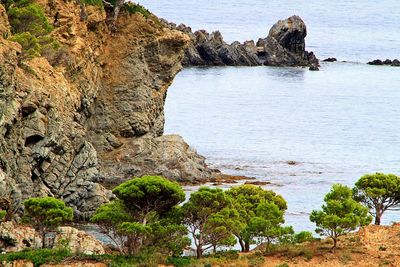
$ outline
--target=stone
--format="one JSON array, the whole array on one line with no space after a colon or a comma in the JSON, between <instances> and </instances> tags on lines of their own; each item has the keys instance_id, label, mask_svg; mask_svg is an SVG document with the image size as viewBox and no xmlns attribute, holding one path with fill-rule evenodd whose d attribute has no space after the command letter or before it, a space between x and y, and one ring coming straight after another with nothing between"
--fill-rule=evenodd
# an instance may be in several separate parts
<instances>
[{"instance_id":1,"label":"stone","mask_svg":"<svg viewBox=\"0 0 400 267\"><path fill-rule=\"evenodd\" d=\"M311 66L313 65L318 66L319 64L318 60L312 52L307 52L305 49L305 38L307 34L306 26L303 20L298 16L292 16L284 20L281 20L274 24L270 30L265 44L266 58L264 65L275 66Z\"/></svg>"},{"instance_id":2,"label":"stone","mask_svg":"<svg viewBox=\"0 0 400 267\"><path fill-rule=\"evenodd\" d=\"M313 66L312 64L309 68L310 71L319 71L319 67L318 66L313 64Z\"/></svg>"},{"instance_id":3,"label":"stone","mask_svg":"<svg viewBox=\"0 0 400 267\"><path fill-rule=\"evenodd\" d=\"M278 21L271 29L267 38L260 38L256 43L252 40L246 41L242 44L236 41L231 44L227 44L223 39L222 34L218 31L210 33L204 30L199 30L193 33L190 27L182 24L178 26L163 20L163 23L172 29L176 29L186 34L191 38L188 46L185 50L185 55L182 64L185 66L257 66L263 65L282 66L309 66L314 65L318 66L318 60L312 52L305 51L305 38L307 34L305 23L297 16L293 16L285 20Z\"/></svg>"},{"instance_id":4,"label":"stone","mask_svg":"<svg viewBox=\"0 0 400 267\"><path fill-rule=\"evenodd\" d=\"M386 65L391 65L392 64L392 60L388 59L387 59L383 61L383 64Z\"/></svg>"},{"instance_id":5,"label":"stone","mask_svg":"<svg viewBox=\"0 0 400 267\"><path fill-rule=\"evenodd\" d=\"M6 267L34 267L34 264L31 262L24 260L16 260L12 262L5 262L1 263L1 266Z\"/></svg>"},{"instance_id":6,"label":"stone","mask_svg":"<svg viewBox=\"0 0 400 267\"><path fill-rule=\"evenodd\" d=\"M382 60L377 59L372 61L371 61L366 64L373 65L383 65L384 63L383 64Z\"/></svg>"},{"instance_id":7,"label":"stone","mask_svg":"<svg viewBox=\"0 0 400 267\"><path fill-rule=\"evenodd\" d=\"M105 254L104 248L101 242L92 236L84 232L72 227L58 227L54 242L54 247L61 246L66 246L70 249L72 253L91 255L100 255Z\"/></svg>"},{"instance_id":8,"label":"stone","mask_svg":"<svg viewBox=\"0 0 400 267\"><path fill-rule=\"evenodd\" d=\"M400 65L400 60L396 59L395 58L392 62L391 66L399 67Z\"/></svg>"},{"instance_id":9,"label":"stone","mask_svg":"<svg viewBox=\"0 0 400 267\"><path fill-rule=\"evenodd\" d=\"M330 57L331 58L327 58L321 61L325 62L335 62L338 60L336 58Z\"/></svg>"},{"instance_id":10,"label":"stone","mask_svg":"<svg viewBox=\"0 0 400 267\"><path fill-rule=\"evenodd\" d=\"M28 248L35 249L41 248L42 243L41 238L36 232L33 228L27 226L19 225L13 222L9 221L7 222L2 222L0 225L0 247L6 252L16 252L21 251Z\"/></svg>"}]
</instances>

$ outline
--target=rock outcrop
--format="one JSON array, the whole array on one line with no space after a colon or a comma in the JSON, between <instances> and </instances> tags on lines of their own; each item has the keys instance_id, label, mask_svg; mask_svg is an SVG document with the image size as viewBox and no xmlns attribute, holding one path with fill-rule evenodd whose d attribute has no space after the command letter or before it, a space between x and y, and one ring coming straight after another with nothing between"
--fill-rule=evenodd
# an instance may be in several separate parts
<instances>
[{"instance_id":1,"label":"rock outcrop","mask_svg":"<svg viewBox=\"0 0 400 267\"><path fill-rule=\"evenodd\" d=\"M82 231L80 231L72 227L59 227L57 231L58 232L55 237L54 242L55 246L64 246L64 243L70 249L72 253L77 254L96 255L100 255L105 254L105 250L101 242L95 238L88 234Z\"/></svg>"},{"instance_id":2,"label":"rock outcrop","mask_svg":"<svg viewBox=\"0 0 400 267\"><path fill-rule=\"evenodd\" d=\"M318 66L318 60L312 52L307 52L305 49L305 38L307 34L306 26L303 20L298 16L293 16L283 20L281 20L274 24L270 30L264 46L266 54L266 59L263 65L280 66Z\"/></svg>"},{"instance_id":3,"label":"rock outcrop","mask_svg":"<svg viewBox=\"0 0 400 267\"><path fill-rule=\"evenodd\" d=\"M92 255L96 254L97 255L105 254L105 250L102 243L94 237L84 232L72 227L59 227L52 237L46 236L46 244L55 247L69 248L72 253ZM17 252L29 249L37 249L42 248L42 238L33 228L11 222L4 222L0 224L0 247L5 252Z\"/></svg>"},{"instance_id":4,"label":"rock outcrop","mask_svg":"<svg viewBox=\"0 0 400 267\"><path fill-rule=\"evenodd\" d=\"M140 14L121 13L117 23L118 31L111 36L104 21L106 13L97 6L87 6L82 17L82 7L75 1L37 1L44 9L54 28L52 35L62 46L58 61L50 65L50 58L38 57L22 61L20 44L4 39L8 34L0 34L0 197L10 198L15 209L20 208L23 200L29 197L50 195L62 199L75 210L75 217L86 219L98 206L112 198L112 193L101 184L112 184L144 174L159 174L171 179L192 181L209 178L211 172L204 163L204 158L189 149L182 139L162 136L164 123L164 103L168 88L181 68L181 61L189 38L181 32L163 27L154 15L147 19ZM0 32L9 34L10 28L4 8L0 4ZM175 141L179 142L175 146L170 143Z\"/></svg>"},{"instance_id":5,"label":"rock outcrop","mask_svg":"<svg viewBox=\"0 0 400 267\"><path fill-rule=\"evenodd\" d=\"M316 69L319 64L318 60L313 53L305 51L305 38L307 34L306 26L302 19L298 16L293 16L283 20L278 21L270 30L267 38L260 38L256 44L253 40L242 43L234 42L228 45L223 39L222 34L218 31L211 33L211 34L204 30L200 30L193 33L190 27L182 24L177 26L175 24L164 21L164 23L173 29L179 30L189 35L191 41L185 51L185 56L183 61L183 65L188 66L256 66L264 65L273 66L304 66Z\"/></svg>"},{"instance_id":6,"label":"rock outcrop","mask_svg":"<svg viewBox=\"0 0 400 267\"><path fill-rule=\"evenodd\" d=\"M5 252L14 252L21 251L25 249L36 249L41 248L42 244L42 240L40 236L36 232L33 228L27 226L19 225L15 223L11 222L4 222L0 224L0 248Z\"/></svg>"},{"instance_id":7,"label":"rock outcrop","mask_svg":"<svg viewBox=\"0 0 400 267\"><path fill-rule=\"evenodd\" d=\"M384 60L377 59L372 61L371 61L366 64L373 65L385 65L389 66L398 67L400 66L400 60L396 59L392 60L388 59Z\"/></svg>"}]
</instances>

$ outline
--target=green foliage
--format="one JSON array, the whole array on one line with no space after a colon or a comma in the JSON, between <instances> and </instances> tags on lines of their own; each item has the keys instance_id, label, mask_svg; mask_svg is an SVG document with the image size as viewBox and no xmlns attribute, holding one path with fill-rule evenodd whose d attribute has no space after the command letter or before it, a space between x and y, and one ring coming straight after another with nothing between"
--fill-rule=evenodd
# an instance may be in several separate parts
<instances>
[{"instance_id":1,"label":"green foliage","mask_svg":"<svg viewBox=\"0 0 400 267\"><path fill-rule=\"evenodd\" d=\"M311 232L307 231L303 231L296 233L282 236L279 240L279 243L284 244L298 244L306 242L308 242L316 240L316 238L314 238Z\"/></svg>"},{"instance_id":2,"label":"green foliage","mask_svg":"<svg viewBox=\"0 0 400 267\"><path fill-rule=\"evenodd\" d=\"M386 210L394 210L400 208L400 177L393 174L374 173L376 174L368 174L363 176L357 181L353 190L354 198L362 203L367 206L375 217L375 224L380 225L381 217Z\"/></svg>"},{"instance_id":3,"label":"green foliage","mask_svg":"<svg viewBox=\"0 0 400 267\"><path fill-rule=\"evenodd\" d=\"M152 224L151 225L151 242L152 246L167 255L177 256L181 255L186 247L190 246L191 242L187 235L187 229L182 223L182 218L176 217L169 217L172 216L177 216L176 213L178 212L173 212L167 217L160 220Z\"/></svg>"},{"instance_id":4,"label":"green foliage","mask_svg":"<svg viewBox=\"0 0 400 267\"><path fill-rule=\"evenodd\" d=\"M171 265L175 267L180 267L193 266L193 259L189 257L169 257L166 262L167 265Z\"/></svg>"},{"instance_id":5,"label":"green foliage","mask_svg":"<svg viewBox=\"0 0 400 267\"><path fill-rule=\"evenodd\" d=\"M30 58L40 56L41 51L41 47L37 38L30 33L28 32L23 32L18 34L17 34L12 37L11 40L17 42L21 45L24 52L25 57Z\"/></svg>"},{"instance_id":6,"label":"green foliage","mask_svg":"<svg viewBox=\"0 0 400 267\"><path fill-rule=\"evenodd\" d=\"M16 260L26 260L32 262L34 265L36 267L40 266L46 263L60 263L66 258L71 256L71 251L64 249L41 249L39 250L29 250L18 252L8 253L0 256L0 262L6 261L7 262L12 262Z\"/></svg>"},{"instance_id":7,"label":"green foliage","mask_svg":"<svg viewBox=\"0 0 400 267\"><path fill-rule=\"evenodd\" d=\"M213 247L214 249L219 245L229 245L233 243L231 236L232 229L230 229L234 224L234 220L231 218L236 216L235 211L227 209L231 207L231 200L226 195L222 189L215 188L201 187L198 191L191 194L189 201L183 205L183 210L185 218L184 221L188 228L189 232L194 240L198 258L200 258L205 250Z\"/></svg>"},{"instance_id":8,"label":"green foliage","mask_svg":"<svg viewBox=\"0 0 400 267\"><path fill-rule=\"evenodd\" d=\"M140 178L133 179L121 184L113 190L113 193L124 203L125 207L129 213L145 223L149 218L156 213L161 215L171 210L175 206L185 200L185 195L183 190L179 184L158 176L144 176Z\"/></svg>"},{"instance_id":9,"label":"green foliage","mask_svg":"<svg viewBox=\"0 0 400 267\"><path fill-rule=\"evenodd\" d=\"M129 13L131 14L138 13L142 14L145 18L148 18L151 14L151 12L147 9L139 4L134 3L130 2L126 2L125 4L124 2L123 10L125 10Z\"/></svg>"},{"instance_id":10,"label":"green foliage","mask_svg":"<svg viewBox=\"0 0 400 267\"><path fill-rule=\"evenodd\" d=\"M7 13L12 30L12 34L17 34L25 32L28 32L35 37L42 36L49 34L53 29L46 17L43 9L40 5L26 1L19 1L9 7Z\"/></svg>"},{"instance_id":11,"label":"green foliage","mask_svg":"<svg viewBox=\"0 0 400 267\"><path fill-rule=\"evenodd\" d=\"M289 234L292 230L288 228L283 228L280 226L284 221L284 212L287 208L286 202L280 195L276 195L273 191L265 190L260 187L253 185L241 185L243 186L234 187L226 192L226 193L233 201L234 208L239 212L239 219L236 223L236 227L234 233L238 239L243 251L249 251L250 244L255 242L255 238L259 241L267 240L267 244L277 239L280 235Z\"/></svg>"},{"instance_id":12,"label":"green foliage","mask_svg":"<svg viewBox=\"0 0 400 267\"><path fill-rule=\"evenodd\" d=\"M317 227L316 232L321 235L331 237L334 243L333 247L335 249L338 237L354 230L361 226L367 225L371 222L372 218L368 213L368 209L360 204L352 198L352 190L346 186L338 184L334 184L330 192L324 198L325 203L320 211L313 210L310 216L311 222L315 222Z\"/></svg>"},{"instance_id":13,"label":"green foliage","mask_svg":"<svg viewBox=\"0 0 400 267\"><path fill-rule=\"evenodd\" d=\"M66 206L64 202L60 200L50 197L45 197L41 198L31 198L25 201L24 202L24 212L23 221L29 224L38 231L42 235L43 241L43 248L45 244L45 236L47 232L54 229L59 226L63 223L67 221L71 221L73 218L73 209Z\"/></svg>"},{"instance_id":14,"label":"green foliage","mask_svg":"<svg viewBox=\"0 0 400 267\"><path fill-rule=\"evenodd\" d=\"M104 224L112 226L115 225L121 224L122 222L126 222L132 220L131 216L127 213L125 211L123 203L120 201L116 200L103 205L97 209L93 216L91 218L91 222Z\"/></svg>"},{"instance_id":15,"label":"green foliage","mask_svg":"<svg viewBox=\"0 0 400 267\"><path fill-rule=\"evenodd\" d=\"M307 231L301 231L301 232L294 234L294 242L296 243L300 243L309 242L315 240L311 232Z\"/></svg>"},{"instance_id":16,"label":"green foliage","mask_svg":"<svg viewBox=\"0 0 400 267\"><path fill-rule=\"evenodd\" d=\"M180 255L185 247L190 244L190 240L186 237L187 229L182 225L183 215L182 211L177 205L184 200L185 196L181 186L164 178L156 176L143 176L126 182L115 188L113 192L117 195L119 199L102 206L97 210L91 219L92 222L99 224L101 230L111 238L118 247L121 252L125 253L138 255L142 248L153 248L153 250L160 251L168 255Z\"/></svg>"},{"instance_id":17,"label":"green foliage","mask_svg":"<svg viewBox=\"0 0 400 267\"><path fill-rule=\"evenodd\" d=\"M7 214L7 211L3 210L0 210L0 221L3 221L5 218Z\"/></svg>"}]
</instances>

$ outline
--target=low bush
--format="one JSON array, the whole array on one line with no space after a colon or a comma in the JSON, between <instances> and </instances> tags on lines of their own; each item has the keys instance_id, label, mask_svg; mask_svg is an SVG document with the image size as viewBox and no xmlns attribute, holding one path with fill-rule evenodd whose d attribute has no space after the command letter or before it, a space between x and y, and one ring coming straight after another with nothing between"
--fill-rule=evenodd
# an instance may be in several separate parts
<instances>
[{"instance_id":1,"label":"low bush","mask_svg":"<svg viewBox=\"0 0 400 267\"><path fill-rule=\"evenodd\" d=\"M193 259L189 257L169 257L166 262L167 265L171 265L175 267L181 267L192 266L193 264Z\"/></svg>"},{"instance_id":2,"label":"low bush","mask_svg":"<svg viewBox=\"0 0 400 267\"><path fill-rule=\"evenodd\" d=\"M26 260L32 262L35 267L41 266L46 263L59 263L68 257L72 255L70 251L66 249L42 249L38 250L29 250L18 252L4 254L0 255L0 262L11 262L17 260Z\"/></svg>"},{"instance_id":3,"label":"low bush","mask_svg":"<svg viewBox=\"0 0 400 267\"><path fill-rule=\"evenodd\" d=\"M0 221L3 221L7 214L7 211L3 210L0 210Z\"/></svg>"},{"instance_id":4,"label":"low bush","mask_svg":"<svg viewBox=\"0 0 400 267\"><path fill-rule=\"evenodd\" d=\"M149 10L142 6L141 5L130 2L128 2L124 4L123 9L124 10L131 14L138 13L142 14L145 18L148 18L151 14L151 12Z\"/></svg>"},{"instance_id":5,"label":"low bush","mask_svg":"<svg viewBox=\"0 0 400 267\"><path fill-rule=\"evenodd\" d=\"M27 1L20 1L12 5L11 5L7 12L7 13L12 30L12 34L17 34L27 32L36 37L45 35L50 33L53 29L46 17L43 9L40 5L33 3L27 3Z\"/></svg>"}]
</instances>

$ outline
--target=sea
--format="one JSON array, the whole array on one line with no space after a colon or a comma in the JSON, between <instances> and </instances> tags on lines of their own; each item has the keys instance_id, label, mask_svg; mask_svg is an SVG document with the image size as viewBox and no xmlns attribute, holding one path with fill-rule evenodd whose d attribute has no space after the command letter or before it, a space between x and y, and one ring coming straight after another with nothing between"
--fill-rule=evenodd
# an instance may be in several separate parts
<instances>
[{"instance_id":1,"label":"sea","mask_svg":"<svg viewBox=\"0 0 400 267\"><path fill-rule=\"evenodd\" d=\"M364 174L378 172L400 174L400 68L385 66L372 66L365 63L374 59L400 59L400 0L367 1L345 0L330 1L248 0L230 0L162 1L146 0L139 2L157 15L177 24L184 23L194 29L219 30L227 42L253 40L266 37L271 26L277 21L298 14L307 24L306 48L320 58L335 57L339 61L334 63L321 63L320 71L310 71L306 68L263 67L213 67L185 68L176 77L168 92L165 109L165 134L179 134L199 153L205 156L209 165L229 174L250 176L271 183L263 187L281 194L287 201L286 224L294 227L296 231L315 229L315 225L309 221L310 211L321 208L324 196L336 182L351 186ZM400 221L400 211L384 213L383 224ZM189 193L197 188L187 187ZM227 188L233 185L222 185Z\"/></svg>"}]
</instances>

